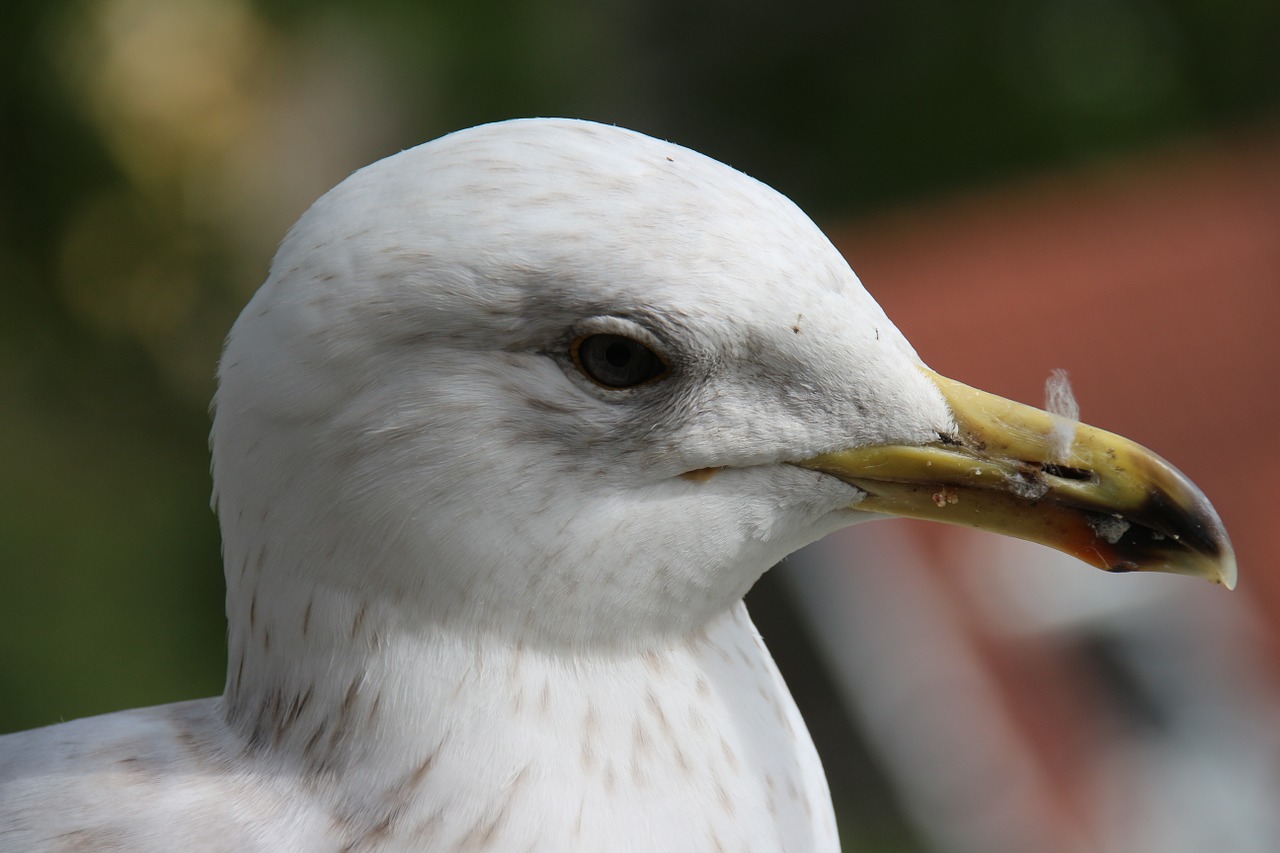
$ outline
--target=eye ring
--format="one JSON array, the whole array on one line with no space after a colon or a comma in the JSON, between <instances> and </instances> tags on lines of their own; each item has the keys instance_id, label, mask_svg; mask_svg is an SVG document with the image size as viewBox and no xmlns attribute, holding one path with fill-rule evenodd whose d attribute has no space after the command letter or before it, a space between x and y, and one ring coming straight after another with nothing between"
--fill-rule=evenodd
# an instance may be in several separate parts
<instances>
[{"instance_id":1,"label":"eye ring","mask_svg":"<svg viewBox=\"0 0 1280 853\"><path fill-rule=\"evenodd\" d=\"M579 335L571 344L570 351L573 362L580 372L597 385L612 390L623 390L658 381L666 377L671 372L668 363L647 344L626 335L604 332Z\"/></svg>"}]
</instances>

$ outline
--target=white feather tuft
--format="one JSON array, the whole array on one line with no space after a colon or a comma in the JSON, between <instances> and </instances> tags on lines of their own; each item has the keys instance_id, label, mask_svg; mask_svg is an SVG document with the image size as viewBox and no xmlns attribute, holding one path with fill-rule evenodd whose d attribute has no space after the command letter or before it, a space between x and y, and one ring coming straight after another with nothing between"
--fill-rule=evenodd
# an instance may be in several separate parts
<instances>
[{"instance_id":1,"label":"white feather tuft","mask_svg":"<svg viewBox=\"0 0 1280 853\"><path fill-rule=\"evenodd\" d=\"M1071 387L1067 371L1061 368L1055 368L1046 381L1045 390L1045 409L1052 416L1054 425L1051 439L1053 455L1056 460L1061 462L1067 460L1079 420L1079 406Z\"/></svg>"}]
</instances>

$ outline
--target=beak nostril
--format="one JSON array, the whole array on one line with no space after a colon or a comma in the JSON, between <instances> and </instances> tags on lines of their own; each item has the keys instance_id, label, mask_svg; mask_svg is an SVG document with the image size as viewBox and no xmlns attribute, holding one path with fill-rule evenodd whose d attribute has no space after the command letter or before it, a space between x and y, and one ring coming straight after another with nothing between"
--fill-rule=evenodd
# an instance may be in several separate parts
<instances>
[{"instance_id":1,"label":"beak nostril","mask_svg":"<svg viewBox=\"0 0 1280 853\"><path fill-rule=\"evenodd\" d=\"M1059 464L1047 463L1042 466L1042 470L1045 474L1063 479L1082 481L1090 481L1094 477L1093 473L1087 470Z\"/></svg>"}]
</instances>

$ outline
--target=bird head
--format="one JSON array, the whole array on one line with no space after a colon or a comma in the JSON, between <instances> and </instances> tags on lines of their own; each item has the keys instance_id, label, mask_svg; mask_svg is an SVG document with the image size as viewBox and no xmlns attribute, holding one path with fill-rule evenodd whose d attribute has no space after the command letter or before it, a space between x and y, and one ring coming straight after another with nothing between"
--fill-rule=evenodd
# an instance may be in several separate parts
<instances>
[{"instance_id":1,"label":"bird head","mask_svg":"<svg viewBox=\"0 0 1280 853\"><path fill-rule=\"evenodd\" d=\"M619 128L569 120L520 120L463 130L363 168L316 202L282 242L268 278L232 329L220 371L212 445L233 623L250 584L277 583L327 588L382 601L409 622L551 642L627 643L631 638L691 631L737 601L763 572L789 552L842 526L887 514L928 517L1043 541L1110 570L1169 568L1231 582L1235 566L1224 531L1203 495L1154 454L1107 433L1080 426L1064 448L1052 416L968 389L930 372L821 231L790 200L738 171L686 149Z\"/></svg>"}]
</instances>

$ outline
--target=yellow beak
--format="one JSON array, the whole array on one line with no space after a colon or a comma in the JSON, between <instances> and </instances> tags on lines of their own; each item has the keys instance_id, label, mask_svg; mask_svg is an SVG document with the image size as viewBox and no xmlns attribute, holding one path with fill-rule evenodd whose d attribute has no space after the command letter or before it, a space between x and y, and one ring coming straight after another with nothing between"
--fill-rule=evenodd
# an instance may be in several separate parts
<instances>
[{"instance_id":1,"label":"yellow beak","mask_svg":"<svg viewBox=\"0 0 1280 853\"><path fill-rule=\"evenodd\" d=\"M1194 575L1234 588L1237 574L1235 556L1224 527L1205 495L1188 479L1158 455L1122 437L977 390L926 370L952 409L958 432L923 446L876 446L827 453L796 464L836 476L868 493L855 508L876 513L925 519L987 530L1047 545L1110 572L1161 571Z\"/></svg>"}]
</instances>

